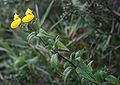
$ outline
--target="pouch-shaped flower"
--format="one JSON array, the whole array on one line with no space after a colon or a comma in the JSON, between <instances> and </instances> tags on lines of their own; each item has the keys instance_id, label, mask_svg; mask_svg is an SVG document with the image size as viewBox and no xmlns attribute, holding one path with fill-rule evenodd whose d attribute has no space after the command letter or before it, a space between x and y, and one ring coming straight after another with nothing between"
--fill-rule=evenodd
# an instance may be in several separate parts
<instances>
[{"instance_id":1,"label":"pouch-shaped flower","mask_svg":"<svg viewBox=\"0 0 120 85\"><path fill-rule=\"evenodd\" d=\"M31 21L31 19L32 21L34 17L34 13L33 15L31 8L30 10L29 7L25 13L26 17L25 15L22 19L22 22L27 23Z\"/></svg>"},{"instance_id":2,"label":"pouch-shaped flower","mask_svg":"<svg viewBox=\"0 0 120 85\"><path fill-rule=\"evenodd\" d=\"M21 22L21 17L20 19L19 15L15 14L14 16L14 20L11 24L11 28L14 29L15 29L19 26Z\"/></svg>"}]
</instances>

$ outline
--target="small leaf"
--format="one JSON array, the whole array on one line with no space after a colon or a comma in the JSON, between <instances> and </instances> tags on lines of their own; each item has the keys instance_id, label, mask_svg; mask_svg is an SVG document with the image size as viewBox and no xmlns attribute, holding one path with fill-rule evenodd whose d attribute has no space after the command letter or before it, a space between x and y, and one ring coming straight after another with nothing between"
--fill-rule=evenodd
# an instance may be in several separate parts
<instances>
[{"instance_id":1,"label":"small leaf","mask_svg":"<svg viewBox=\"0 0 120 85\"><path fill-rule=\"evenodd\" d=\"M98 81L100 82L105 80L104 79L107 77L107 71L103 70L98 70L94 75L97 80Z\"/></svg>"},{"instance_id":2,"label":"small leaf","mask_svg":"<svg viewBox=\"0 0 120 85\"><path fill-rule=\"evenodd\" d=\"M83 48L82 50L77 51L75 54L75 60L79 61L79 63L82 59L81 58L85 52Z\"/></svg>"},{"instance_id":3,"label":"small leaf","mask_svg":"<svg viewBox=\"0 0 120 85\"><path fill-rule=\"evenodd\" d=\"M91 65L93 62L93 60L88 63L88 67L91 71L92 73L93 70Z\"/></svg>"},{"instance_id":4,"label":"small leaf","mask_svg":"<svg viewBox=\"0 0 120 85\"><path fill-rule=\"evenodd\" d=\"M37 37L50 38L52 36L50 35L46 32L46 31L41 28L40 27L39 34L38 32Z\"/></svg>"},{"instance_id":5,"label":"small leaf","mask_svg":"<svg viewBox=\"0 0 120 85\"><path fill-rule=\"evenodd\" d=\"M81 55L80 51L77 51L75 54L75 60L80 61L81 59Z\"/></svg>"},{"instance_id":6,"label":"small leaf","mask_svg":"<svg viewBox=\"0 0 120 85\"><path fill-rule=\"evenodd\" d=\"M31 32L27 37L28 41L32 41L30 40L34 38L36 33L35 32Z\"/></svg>"},{"instance_id":7,"label":"small leaf","mask_svg":"<svg viewBox=\"0 0 120 85\"><path fill-rule=\"evenodd\" d=\"M6 51L6 49L2 47L0 47L0 51Z\"/></svg>"},{"instance_id":8,"label":"small leaf","mask_svg":"<svg viewBox=\"0 0 120 85\"><path fill-rule=\"evenodd\" d=\"M25 58L21 57L19 58L15 61L14 66L16 70L21 67L25 64Z\"/></svg>"},{"instance_id":9,"label":"small leaf","mask_svg":"<svg viewBox=\"0 0 120 85\"><path fill-rule=\"evenodd\" d=\"M22 29L26 29L24 30L28 31L28 23L20 25Z\"/></svg>"},{"instance_id":10,"label":"small leaf","mask_svg":"<svg viewBox=\"0 0 120 85\"><path fill-rule=\"evenodd\" d=\"M66 68L63 73L64 77L64 84L66 85L67 79L69 75L72 70L71 66L70 66Z\"/></svg>"},{"instance_id":11,"label":"small leaf","mask_svg":"<svg viewBox=\"0 0 120 85\"><path fill-rule=\"evenodd\" d=\"M51 56L51 58L50 63L53 68L57 68L58 66L58 54L55 54Z\"/></svg>"},{"instance_id":12,"label":"small leaf","mask_svg":"<svg viewBox=\"0 0 120 85\"><path fill-rule=\"evenodd\" d=\"M63 67L66 68L69 66L71 66L69 62L66 62Z\"/></svg>"},{"instance_id":13,"label":"small leaf","mask_svg":"<svg viewBox=\"0 0 120 85\"><path fill-rule=\"evenodd\" d=\"M56 40L53 47L55 49L66 51L70 51L69 50L59 39L56 39Z\"/></svg>"},{"instance_id":14,"label":"small leaf","mask_svg":"<svg viewBox=\"0 0 120 85\"><path fill-rule=\"evenodd\" d=\"M72 52L70 56L70 61L74 60L75 56L75 52Z\"/></svg>"},{"instance_id":15,"label":"small leaf","mask_svg":"<svg viewBox=\"0 0 120 85\"><path fill-rule=\"evenodd\" d=\"M28 64L34 64L38 61L38 57L33 57L35 58L29 59L26 61Z\"/></svg>"}]
</instances>

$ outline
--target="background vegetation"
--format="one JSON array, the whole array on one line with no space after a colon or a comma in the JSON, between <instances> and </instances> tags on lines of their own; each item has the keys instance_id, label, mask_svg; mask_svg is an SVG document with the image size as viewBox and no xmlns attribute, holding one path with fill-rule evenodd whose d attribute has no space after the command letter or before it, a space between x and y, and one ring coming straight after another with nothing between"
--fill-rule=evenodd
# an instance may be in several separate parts
<instances>
[{"instance_id":1,"label":"background vegetation","mask_svg":"<svg viewBox=\"0 0 120 85\"><path fill-rule=\"evenodd\" d=\"M120 23L120 0L0 0L0 85L119 85L120 83ZM36 18L32 22L20 25L17 29L13 30L10 27L11 21L12 23L14 12L20 15L21 18L24 14L27 8L32 9L34 14Z\"/></svg>"}]
</instances>

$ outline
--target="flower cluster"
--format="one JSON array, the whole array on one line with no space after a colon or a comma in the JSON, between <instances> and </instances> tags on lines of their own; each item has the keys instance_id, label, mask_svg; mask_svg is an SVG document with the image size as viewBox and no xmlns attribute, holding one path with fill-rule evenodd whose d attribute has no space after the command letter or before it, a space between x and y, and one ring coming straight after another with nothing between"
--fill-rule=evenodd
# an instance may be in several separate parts
<instances>
[{"instance_id":1,"label":"flower cluster","mask_svg":"<svg viewBox=\"0 0 120 85\"><path fill-rule=\"evenodd\" d=\"M14 29L15 29L22 23L20 22L26 23L31 22L29 21L33 20L34 16L34 14L33 14L31 9L28 8L25 13L25 15L22 19L18 16L20 15L15 14L14 16L14 20L11 24L11 28Z\"/></svg>"}]
</instances>

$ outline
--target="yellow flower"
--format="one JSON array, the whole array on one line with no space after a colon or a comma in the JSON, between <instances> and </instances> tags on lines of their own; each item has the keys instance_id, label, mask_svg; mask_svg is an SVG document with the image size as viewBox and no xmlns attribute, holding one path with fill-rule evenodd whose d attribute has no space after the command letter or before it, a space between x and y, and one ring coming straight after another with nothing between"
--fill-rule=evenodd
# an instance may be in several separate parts
<instances>
[{"instance_id":1,"label":"yellow flower","mask_svg":"<svg viewBox=\"0 0 120 85\"><path fill-rule=\"evenodd\" d=\"M21 21L21 17L20 19L19 15L15 14L14 16L14 20L11 24L11 28L14 29L16 28L20 25Z\"/></svg>"},{"instance_id":2,"label":"yellow flower","mask_svg":"<svg viewBox=\"0 0 120 85\"><path fill-rule=\"evenodd\" d=\"M31 19L32 21L34 17L34 13L33 15L31 8L30 10L29 7L25 13L26 17L25 15L22 19L23 20L21 21L26 23L31 21Z\"/></svg>"}]
</instances>

